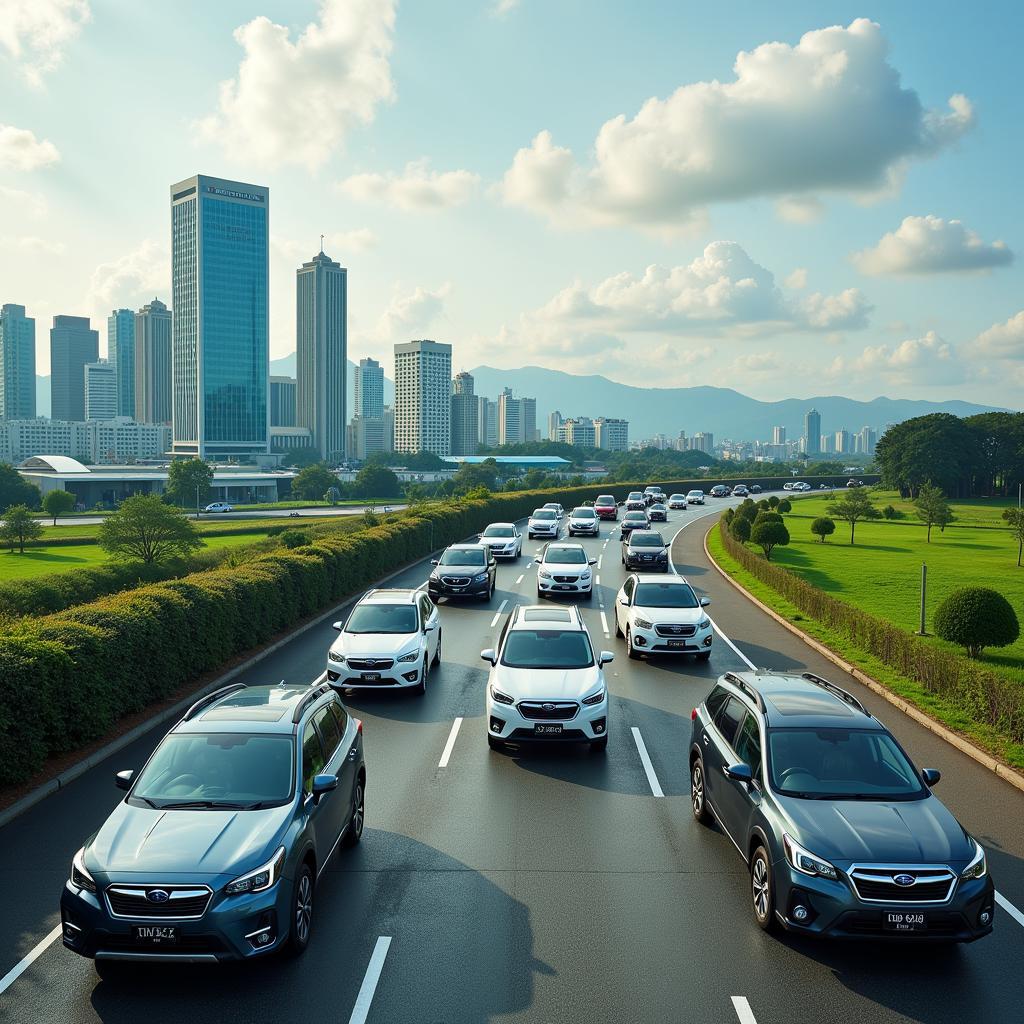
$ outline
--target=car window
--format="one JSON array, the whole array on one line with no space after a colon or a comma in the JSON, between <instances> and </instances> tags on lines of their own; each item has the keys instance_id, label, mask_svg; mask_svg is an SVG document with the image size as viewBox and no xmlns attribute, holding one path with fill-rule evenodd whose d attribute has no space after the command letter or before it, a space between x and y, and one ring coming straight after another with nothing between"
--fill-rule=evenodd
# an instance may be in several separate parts
<instances>
[{"instance_id":1,"label":"car window","mask_svg":"<svg viewBox=\"0 0 1024 1024\"><path fill-rule=\"evenodd\" d=\"M544 557L544 563L567 564L586 564L588 560L584 549L576 547L561 547L549 546L546 550Z\"/></svg>"},{"instance_id":2,"label":"car window","mask_svg":"<svg viewBox=\"0 0 1024 1024\"><path fill-rule=\"evenodd\" d=\"M539 520L551 520L556 518L554 510L543 508L545 509L539 509L534 512L532 518Z\"/></svg>"},{"instance_id":3,"label":"car window","mask_svg":"<svg viewBox=\"0 0 1024 1024\"><path fill-rule=\"evenodd\" d=\"M758 723L754 715L748 712L740 728L735 748L739 761L751 767L754 778L760 782L762 777L761 764L761 744Z\"/></svg>"},{"instance_id":4,"label":"car window","mask_svg":"<svg viewBox=\"0 0 1024 1024\"><path fill-rule=\"evenodd\" d=\"M425 625L433 613L434 606L429 596L424 595L420 599L420 609L422 617L422 623Z\"/></svg>"},{"instance_id":5,"label":"car window","mask_svg":"<svg viewBox=\"0 0 1024 1024\"><path fill-rule=\"evenodd\" d=\"M593 654L587 634L579 630L542 629L534 630L518 629L508 633L501 661L503 665L514 668L537 669L573 669L591 667L593 663Z\"/></svg>"},{"instance_id":6,"label":"car window","mask_svg":"<svg viewBox=\"0 0 1024 1024\"><path fill-rule=\"evenodd\" d=\"M688 583L679 583L651 582L641 584L638 590L636 603L641 607L652 608L680 608L691 609L699 606L699 601Z\"/></svg>"},{"instance_id":7,"label":"car window","mask_svg":"<svg viewBox=\"0 0 1024 1024\"><path fill-rule=\"evenodd\" d=\"M449 549L445 551L440 560L440 566L475 566L482 565L487 561L484 551L476 549Z\"/></svg>"},{"instance_id":8,"label":"car window","mask_svg":"<svg viewBox=\"0 0 1024 1024\"><path fill-rule=\"evenodd\" d=\"M315 723L320 732L325 754L325 761L329 762L336 752L341 740L341 734L336 720L328 705L316 712L313 717Z\"/></svg>"},{"instance_id":9,"label":"car window","mask_svg":"<svg viewBox=\"0 0 1024 1024\"><path fill-rule=\"evenodd\" d=\"M481 536L488 537L506 538L515 536L515 531L513 527L509 526L488 526Z\"/></svg>"},{"instance_id":10,"label":"car window","mask_svg":"<svg viewBox=\"0 0 1024 1024\"><path fill-rule=\"evenodd\" d=\"M302 755L303 789L307 795L311 793L313 780L316 775L322 772L325 764L324 753L319 736L311 721L305 727L303 734Z\"/></svg>"},{"instance_id":11,"label":"car window","mask_svg":"<svg viewBox=\"0 0 1024 1024\"><path fill-rule=\"evenodd\" d=\"M640 533L634 532L630 537L629 544L634 547L664 548L664 541L660 534L656 533Z\"/></svg>"},{"instance_id":12,"label":"car window","mask_svg":"<svg viewBox=\"0 0 1024 1024\"><path fill-rule=\"evenodd\" d=\"M736 697L730 696L719 711L715 718L715 724L719 731L730 746L734 746L740 722L745 712L745 707Z\"/></svg>"},{"instance_id":13,"label":"car window","mask_svg":"<svg viewBox=\"0 0 1024 1024\"><path fill-rule=\"evenodd\" d=\"M630 577L625 583L623 589L624 595L631 600L636 586L636 582L634 578Z\"/></svg>"},{"instance_id":14,"label":"car window","mask_svg":"<svg viewBox=\"0 0 1024 1024\"><path fill-rule=\"evenodd\" d=\"M573 510L572 515L574 518L587 519L592 519L595 517L595 513L593 509L588 507L581 507Z\"/></svg>"},{"instance_id":15,"label":"car window","mask_svg":"<svg viewBox=\"0 0 1024 1024\"><path fill-rule=\"evenodd\" d=\"M338 724L339 732L343 738L347 730L349 717L347 710L336 697L329 706L333 713Z\"/></svg>"},{"instance_id":16,"label":"car window","mask_svg":"<svg viewBox=\"0 0 1024 1024\"><path fill-rule=\"evenodd\" d=\"M416 609L413 604L368 604L356 605L345 627L345 632L355 634L409 634L418 631Z\"/></svg>"},{"instance_id":17,"label":"car window","mask_svg":"<svg viewBox=\"0 0 1024 1024\"><path fill-rule=\"evenodd\" d=\"M729 696L728 691L721 687L716 685L706 699L705 703L709 716L713 719L717 713Z\"/></svg>"}]
</instances>

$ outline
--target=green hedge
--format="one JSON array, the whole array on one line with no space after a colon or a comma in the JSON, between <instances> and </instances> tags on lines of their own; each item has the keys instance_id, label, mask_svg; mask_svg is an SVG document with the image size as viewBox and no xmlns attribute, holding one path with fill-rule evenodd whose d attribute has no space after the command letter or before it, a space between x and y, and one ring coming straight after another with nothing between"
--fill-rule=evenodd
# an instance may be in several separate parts
<instances>
[{"instance_id":1,"label":"green hedge","mask_svg":"<svg viewBox=\"0 0 1024 1024\"><path fill-rule=\"evenodd\" d=\"M736 541L720 521L719 527L723 548L755 577L776 591L811 618L845 635L857 646L932 693L941 695L948 704L977 723L988 726L1015 743L1024 743L1024 687L966 657L938 647L890 623L829 595L783 567L767 561Z\"/></svg>"}]
</instances>

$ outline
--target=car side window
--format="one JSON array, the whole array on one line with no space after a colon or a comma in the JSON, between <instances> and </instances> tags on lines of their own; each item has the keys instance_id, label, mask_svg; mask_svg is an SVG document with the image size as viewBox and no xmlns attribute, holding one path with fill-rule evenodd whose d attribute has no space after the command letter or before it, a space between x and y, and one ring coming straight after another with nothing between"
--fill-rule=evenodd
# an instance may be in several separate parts
<instances>
[{"instance_id":1,"label":"car side window","mask_svg":"<svg viewBox=\"0 0 1024 1024\"><path fill-rule=\"evenodd\" d=\"M313 778L324 770L325 760L320 738L311 720L305 727L303 734L302 751L303 790L308 796L312 791Z\"/></svg>"},{"instance_id":2,"label":"car side window","mask_svg":"<svg viewBox=\"0 0 1024 1024\"><path fill-rule=\"evenodd\" d=\"M729 745L735 748L735 743L739 726L745 712L744 706L736 697L730 696L728 700L723 704L715 718L715 724L721 734Z\"/></svg>"},{"instance_id":3,"label":"car side window","mask_svg":"<svg viewBox=\"0 0 1024 1024\"><path fill-rule=\"evenodd\" d=\"M636 584L634 579L631 576L624 585L623 589L624 595L627 599L631 603Z\"/></svg>"},{"instance_id":4,"label":"car side window","mask_svg":"<svg viewBox=\"0 0 1024 1024\"><path fill-rule=\"evenodd\" d=\"M334 756L341 741L341 735L338 728L338 723L331 711L329 706L321 709L314 714L314 721L320 733L325 756L325 762L329 762Z\"/></svg>"},{"instance_id":5,"label":"car side window","mask_svg":"<svg viewBox=\"0 0 1024 1024\"><path fill-rule=\"evenodd\" d=\"M423 596L419 600L421 616L421 628L425 627L431 616L433 608L432 602L430 601L429 597Z\"/></svg>"},{"instance_id":6,"label":"car side window","mask_svg":"<svg viewBox=\"0 0 1024 1024\"><path fill-rule=\"evenodd\" d=\"M710 718L713 719L721 707L729 696L728 692L720 686L715 686L706 699L705 704Z\"/></svg>"},{"instance_id":7,"label":"car side window","mask_svg":"<svg viewBox=\"0 0 1024 1024\"><path fill-rule=\"evenodd\" d=\"M749 765L752 770L753 776L759 783L762 779L761 762L761 745L759 727L756 717L748 712L739 731L738 738L735 745L735 749L741 763Z\"/></svg>"},{"instance_id":8,"label":"car side window","mask_svg":"<svg viewBox=\"0 0 1024 1024\"><path fill-rule=\"evenodd\" d=\"M347 730L349 717L347 710L338 699L334 699L329 706L337 722L340 734L343 738Z\"/></svg>"}]
</instances>

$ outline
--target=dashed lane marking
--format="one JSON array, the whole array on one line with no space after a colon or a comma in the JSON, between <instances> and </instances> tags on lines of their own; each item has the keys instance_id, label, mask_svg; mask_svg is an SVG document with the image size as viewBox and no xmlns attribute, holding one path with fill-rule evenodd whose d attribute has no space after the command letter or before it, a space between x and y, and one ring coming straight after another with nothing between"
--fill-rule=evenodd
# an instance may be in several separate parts
<instances>
[{"instance_id":1,"label":"dashed lane marking","mask_svg":"<svg viewBox=\"0 0 1024 1024\"><path fill-rule=\"evenodd\" d=\"M631 731L653 795L657 798L665 797L662 789L642 736L638 728L634 726Z\"/></svg>"},{"instance_id":2,"label":"dashed lane marking","mask_svg":"<svg viewBox=\"0 0 1024 1024\"><path fill-rule=\"evenodd\" d=\"M498 622L501 615L504 611L508 604L508 600L503 600L500 605L497 611L493 617L490 624L492 629Z\"/></svg>"},{"instance_id":3,"label":"dashed lane marking","mask_svg":"<svg viewBox=\"0 0 1024 1024\"><path fill-rule=\"evenodd\" d=\"M351 1015L348 1024L365 1024L370 1010L375 993L392 940L391 936L379 936L368 966Z\"/></svg>"},{"instance_id":4,"label":"dashed lane marking","mask_svg":"<svg viewBox=\"0 0 1024 1024\"><path fill-rule=\"evenodd\" d=\"M600 613L601 623L602 621L602 626L605 637L609 637L609 628L607 619L605 611L602 610Z\"/></svg>"},{"instance_id":5,"label":"dashed lane marking","mask_svg":"<svg viewBox=\"0 0 1024 1024\"><path fill-rule=\"evenodd\" d=\"M520 585L525 577L525 574L521 574L516 580L514 585L516 586Z\"/></svg>"},{"instance_id":6,"label":"dashed lane marking","mask_svg":"<svg viewBox=\"0 0 1024 1024\"><path fill-rule=\"evenodd\" d=\"M740 1024L757 1024L756 1020L746 997L738 996L732 996L731 999L734 1009Z\"/></svg>"},{"instance_id":7,"label":"dashed lane marking","mask_svg":"<svg viewBox=\"0 0 1024 1024\"><path fill-rule=\"evenodd\" d=\"M38 944L9 971L0 980L0 994L4 993L34 962L62 932L62 926L58 925L51 930Z\"/></svg>"},{"instance_id":8,"label":"dashed lane marking","mask_svg":"<svg viewBox=\"0 0 1024 1024\"><path fill-rule=\"evenodd\" d=\"M448 765L463 719L462 717L456 717L454 721L437 767L444 768Z\"/></svg>"},{"instance_id":9,"label":"dashed lane marking","mask_svg":"<svg viewBox=\"0 0 1024 1024\"><path fill-rule=\"evenodd\" d=\"M1020 925L1024 928L1024 914L1015 906L997 891L995 894L996 901L1001 908ZM2 983L0 983L0 991L3 990Z\"/></svg>"}]
</instances>

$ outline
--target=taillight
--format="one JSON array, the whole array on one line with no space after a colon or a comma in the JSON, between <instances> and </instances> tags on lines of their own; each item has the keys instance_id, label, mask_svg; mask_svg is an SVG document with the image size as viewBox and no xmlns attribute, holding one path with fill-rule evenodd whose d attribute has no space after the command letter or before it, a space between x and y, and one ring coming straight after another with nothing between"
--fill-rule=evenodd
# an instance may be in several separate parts
<instances>
[{"instance_id":1,"label":"taillight","mask_svg":"<svg viewBox=\"0 0 1024 1024\"><path fill-rule=\"evenodd\" d=\"M691 713L691 721L696 721L698 714L698 709L694 706Z\"/></svg>"}]
</instances>

